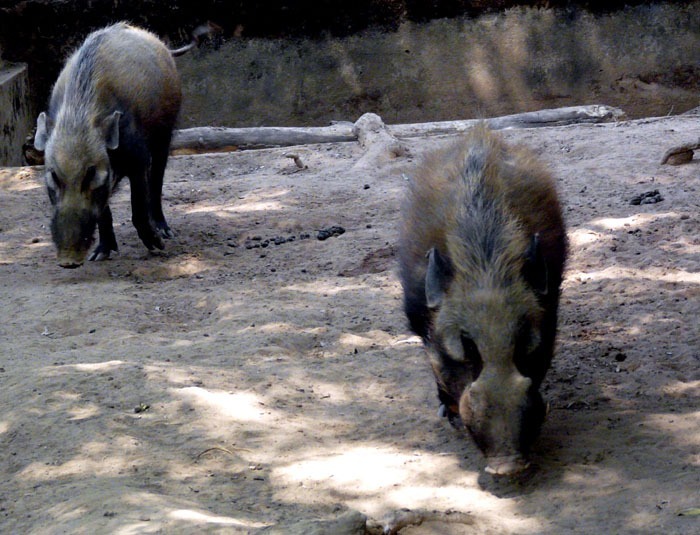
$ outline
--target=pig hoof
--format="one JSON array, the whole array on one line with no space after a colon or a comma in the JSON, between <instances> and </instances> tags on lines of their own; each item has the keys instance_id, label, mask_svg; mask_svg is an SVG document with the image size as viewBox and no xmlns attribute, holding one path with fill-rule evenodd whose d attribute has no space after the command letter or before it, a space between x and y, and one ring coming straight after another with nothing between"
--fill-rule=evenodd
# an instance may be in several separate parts
<instances>
[{"instance_id":1,"label":"pig hoof","mask_svg":"<svg viewBox=\"0 0 700 535\"><path fill-rule=\"evenodd\" d=\"M110 258L111 251L110 247L99 244L88 258L89 261L101 261L106 260Z\"/></svg>"},{"instance_id":2,"label":"pig hoof","mask_svg":"<svg viewBox=\"0 0 700 535\"><path fill-rule=\"evenodd\" d=\"M142 241L149 251L153 251L155 249L164 250L164 245L163 241L158 234L154 233L153 235L147 238L142 238Z\"/></svg>"},{"instance_id":3,"label":"pig hoof","mask_svg":"<svg viewBox=\"0 0 700 535\"><path fill-rule=\"evenodd\" d=\"M110 256L109 250L108 252L99 251L95 250L89 257L88 260L91 261L102 261L108 259Z\"/></svg>"},{"instance_id":4,"label":"pig hoof","mask_svg":"<svg viewBox=\"0 0 700 535\"><path fill-rule=\"evenodd\" d=\"M95 252L89 257L89 261L102 261L108 259L110 255L107 253L100 252L100 253Z\"/></svg>"},{"instance_id":5,"label":"pig hoof","mask_svg":"<svg viewBox=\"0 0 700 535\"><path fill-rule=\"evenodd\" d=\"M169 239L173 238L175 235L166 222L160 222L156 224L156 226L158 232L162 238Z\"/></svg>"}]
</instances>

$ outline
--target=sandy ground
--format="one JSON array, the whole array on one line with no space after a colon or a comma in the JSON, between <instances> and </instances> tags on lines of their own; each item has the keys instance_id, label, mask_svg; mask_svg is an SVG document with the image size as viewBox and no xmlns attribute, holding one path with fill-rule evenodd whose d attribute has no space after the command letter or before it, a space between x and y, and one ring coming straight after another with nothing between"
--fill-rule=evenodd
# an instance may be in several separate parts
<instances>
[{"instance_id":1,"label":"sandy ground","mask_svg":"<svg viewBox=\"0 0 700 535\"><path fill-rule=\"evenodd\" d=\"M161 254L148 254L132 227L126 182L112 201L120 255L70 271L57 267L48 229L50 209L38 168L0 169L0 452L0 533L250 533L278 524L280 533L313 532L291 525L303 520L331 519L355 509L376 520L401 509L464 513L453 523L447 514L401 530L401 534L700 533L700 516L678 516L678 511L700 505L700 304L700 159L678 167L658 165L665 149L700 137L700 118L683 116L599 125L505 131L504 138L531 146L554 169L564 202L572 252L563 289L558 350L543 390L552 408L534 452L535 471L522 482L499 482L483 473L484 460L472 442L438 418L434 385L419 340L407 331L394 257L400 201L406 178L423 151L444 142L444 137L407 141L411 154L376 166L356 165L365 151L355 143L295 148L308 169L298 171L282 149L172 158L166 176L163 206L176 236ZM631 206L632 197L658 188L663 202ZM346 233L319 241L316 232L337 225Z\"/></svg>"}]
</instances>

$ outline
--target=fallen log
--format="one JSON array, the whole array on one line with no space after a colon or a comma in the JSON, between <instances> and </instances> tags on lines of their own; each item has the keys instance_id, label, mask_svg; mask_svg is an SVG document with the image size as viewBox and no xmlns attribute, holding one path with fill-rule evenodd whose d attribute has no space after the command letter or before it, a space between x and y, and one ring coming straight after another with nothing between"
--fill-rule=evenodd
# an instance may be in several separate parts
<instances>
[{"instance_id":1,"label":"fallen log","mask_svg":"<svg viewBox=\"0 0 700 535\"><path fill-rule=\"evenodd\" d=\"M330 126L322 127L259 127L245 128L201 127L178 130L174 132L170 150L175 154L270 148L321 143L330 143L358 141L356 123L346 122L339 122ZM623 110L603 105L590 105L541 110L487 119L483 119L492 129L529 128L587 123L597 123L619 119L624 116ZM458 133L469 129L482 119L422 123L399 125L386 125L387 132L397 138L405 138Z\"/></svg>"},{"instance_id":2,"label":"fallen log","mask_svg":"<svg viewBox=\"0 0 700 535\"><path fill-rule=\"evenodd\" d=\"M357 161L353 167L355 169L367 168L372 169L378 167L380 163L407 154L407 149L395 136L390 133L388 129L379 116L373 113L364 113L356 122L353 127L353 131L361 147L365 149L365 154Z\"/></svg>"},{"instance_id":3,"label":"fallen log","mask_svg":"<svg viewBox=\"0 0 700 535\"><path fill-rule=\"evenodd\" d=\"M363 132L362 117L356 122L339 122L323 127L253 127L249 128L197 127L174 131L170 149L173 154L193 154L270 148L325 143L354 142L359 140L358 132ZM625 115L620 109L604 105L589 105L541 110L492 118L390 125L384 127L385 133L398 139L425 136L456 134L467 130L479 122L484 121L493 129L530 128L587 123L598 123L619 119ZM43 164L43 154L33 148L33 136L29 136L24 147L25 156L31 165Z\"/></svg>"},{"instance_id":4,"label":"fallen log","mask_svg":"<svg viewBox=\"0 0 700 535\"><path fill-rule=\"evenodd\" d=\"M603 105L589 105L548 109L522 113L492 118L398 125L388 125L388 131L398 138L407 137L416 137L426 135L455 134L467 130L479 122L485 122L491 129L496 130L516 128L530 128L564 126L573 124L592 123L598 123L618 120L624 117L624 113L621 109Z\"/></svg>"},{"instance_id":5,"label":"fallen log","mask_svg":"<svg viewBox=\"0 0 700 535\"><path fill-rule=\"evenodd\" d=\"M208 127L200 127L178 130L174 132L170 151L176 153L180 151L207 152L226 150L246 150L323 143L329 143L357 141L357 137L353 132L352 123L342 123L325 127L264 127L242 128Z\"/></svg>"}]
</instances>

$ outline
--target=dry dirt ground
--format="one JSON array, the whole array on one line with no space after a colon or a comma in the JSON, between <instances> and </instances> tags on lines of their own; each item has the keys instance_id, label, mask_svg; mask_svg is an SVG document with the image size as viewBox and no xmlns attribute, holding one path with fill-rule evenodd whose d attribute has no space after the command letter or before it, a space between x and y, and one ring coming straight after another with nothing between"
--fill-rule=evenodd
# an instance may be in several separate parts
<instances>
[{"instance_id":1,"label":"dry dirt ground","mask_svg":"<svg viewBox=\"0 0 700 535\"><path fill-rule=\"evenodd\" d=\"M526 479L502 483L483 473L484 461L476 447L437 417L436 391L419 341L406 330L394 258L400 202L406 178L423 152L446 141L439 137L406 141L411 155L371 165L357 164L365 151L356 143L296 147L307 169L298 171L283 149L171 158L166 177L163 206L176 235L162 253L148 254L131 224L127 182L112 200L120 255L70 271L57 267L48 229L50 210L38 167L0 170L0 452L0 532L21 534L252 533L274 525L279 533L341 533L341 528L300 528L299 521L336 518L353 509L376 521L401 509L463 513L437 515L401 530L401 534L700 533L700 517L677 514L700 504L700 168L699 159L677 167L658 165L666 148L700 138L700 118L679 116L602 125L504 131L504 138L531 146L551 166L560 186L572 247L563 290L557 356L542 390L552 407L533 455L536 468ZM632 197L657 189L664 200L655 204L631 205ZM320 241L316 233L337 225L346 232Z\"/></svg>"}]
</instances>

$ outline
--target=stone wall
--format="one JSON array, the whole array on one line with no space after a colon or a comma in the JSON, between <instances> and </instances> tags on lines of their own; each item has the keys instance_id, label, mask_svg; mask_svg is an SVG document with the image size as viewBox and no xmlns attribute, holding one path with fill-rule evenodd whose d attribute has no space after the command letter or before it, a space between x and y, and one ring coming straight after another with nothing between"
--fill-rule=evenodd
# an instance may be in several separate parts
<instances>
[{"instance_id":1,"label":"stone wall","mask_svg":"<svg viewBox=\"0 0 700 535\"><path fill-rule=\"evenodd\" d=\"M0 0L0 45L7 60L28 63L28 71L15 73L10 86L16 88L1 109L4 114L29 114L31 126L37 113L44 108L51 86L69 52L93 29L124 17L154 30L174 47L187 42L189 32L209 14L224 27L215 40L176 60L183 79L184 101L179 126L323 125L332 120L356 120L363 112L376 112L389 123L415 122L483 117L578 104L603 103L623 108L631 118L681 113L700 104L700 1L639 3L622 9L593 12L578 8L554 9L523 7L429 21L416 10L397 15L388 7L402 5L420 6L428 3L372 0L366 5L342 1L348 30L343 34L340 19L326 20L332 31L323 32L323 9L313 21L295 12L285 33L278 16L269 36L265 36L264 18L250 11L257 3L177 0L165 5L158 1L95 0L89 4L51 0L30 0L18 3ZM358 13L372 4L371 16L379 22L371 29L349 32L362 25ZM20 134L2 117L0 127ZM17 137L10 145L16 162ZM246 27L235 22L248 19ZM285 2L272 2L277 8Z\"/></svg>"},{"instance_id":2,"label":"stone wall","mask_svg":"<svg viewBox=\"0 0 700 535\"><path fill-rule=\"evenodd\" d=\"M181 125L226 125L230 126L327 124L330 120L354 120L365 112L375 112L391 123L472 118L578 104L603 103L620 107L632 117L663 115L681 112L700 105L700 2L687 6L665 4L635 7L608 14L521 8L475 18L444 19L421 24L406 22L393 32L366 31L350 37L317 39L231 39L216 50L204 48L178 59L185 93Z\"/></svg>"}]
</instances>

